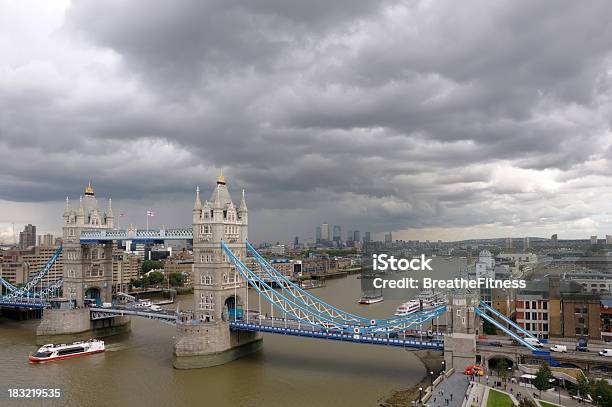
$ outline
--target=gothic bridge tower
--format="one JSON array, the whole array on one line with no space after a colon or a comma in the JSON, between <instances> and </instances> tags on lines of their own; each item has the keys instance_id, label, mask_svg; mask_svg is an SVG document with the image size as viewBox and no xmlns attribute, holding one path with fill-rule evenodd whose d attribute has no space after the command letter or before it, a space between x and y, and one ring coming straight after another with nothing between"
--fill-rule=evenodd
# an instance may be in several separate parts
<instances>
[{"instance_id":1,"label":"gothic bridge tower","mask_svg":"<svg viewBox=\"0 0 612 407\"><path fill-rule=\"evenodd\" d=\"M91 182L85 187L84 196L80 197L78 208L72 208L67 197L65 210L63 216L63 270L64 274L63 295L78 307L83 307L86 298L98 304L111 301L112 279L112 243L82 245L80 241L81 231L88 229L112 229L114 220L110 198L106 212L100 211Z\"/></svg>"},{"instance_id":2,"label":"gothic bridge tower","mask_svg":"<svg viewBox=\"0 0 612 407\"><path fill-rule=\"evenodd\" d=\"M209 200L201 202L200 192L198 187L192 213L193 223L193 244L194 266L193 280L194 290L194 315L193 320L178 326L174 366L178 368L188 368L207 367L225 363L257 350L261 345L261 336L252 332L229 331L229 322L239 310L244 310L247 294L247 285L227 259L220 246L222 239L241 260L246 258L246 241L248 237L248 211L243 190L241 202L237 208L233 202L226 184L225 178L222 173L218 178Z\"/></svg>"}]
</instances>

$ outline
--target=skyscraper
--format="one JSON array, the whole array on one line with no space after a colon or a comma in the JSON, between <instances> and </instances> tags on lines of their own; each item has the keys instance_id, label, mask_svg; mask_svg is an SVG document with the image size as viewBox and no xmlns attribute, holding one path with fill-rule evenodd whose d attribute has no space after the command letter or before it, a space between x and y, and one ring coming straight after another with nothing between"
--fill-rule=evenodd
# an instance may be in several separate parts
<instances>
[{"instance_id":1,"label":"skyscraper","mask_svg":"<svg viewBox=\"0 0 612 407\"><path fill-rule=\"evenodd\" d=\"M354 231L353 240L355 242L359 242L360 240L360 232L357 230Z\"/></svg>"},{"instance_id":2,"label":"skyscraper","mask_svg":"<svg viewBox=\"0 0 612 407\"><path fill-rule=\"evenodd\" d=\"M512 239L511 237L507 237L505 243L505 248L507 249L511 249L513 245L512 243Z\"/></svg>"},{"instance_id":3,"label":"skyscraper","mask_svg":"<svg viewBox=\"0 0 612 407\"><path fill-rule=\"evenodd\" d=\"M523 240L523 246L524 250L526 250L530 248L530 239L529 237L525 237Z\"/></svg>"},{"instance_id":4,"label":"skyscraper","mask_svg":"<svg viewBox=\"0 0 612 407\"><path fill-rule=\"evenodd\" d=\"M325 222L321 224L321 240L326 242L330 240L330 231L329 224Z\"/></svg>"},{"instance_id":5,"label":"skyscraper","mask_svg":"<svg viewBox=\"0 0 612 407\"><path fill-rule=\"evenodd\" d=\"M316 227L316 235L315 242L317 243L321 243L322 237L322 229L320 225Z\"/></svg>"},{"instance_id":6,"label":"skyscraper","mask_svg":"<svg viewBox=\"0 0 612 407\"><path fill-rule=\"evenodd\" d=\"M384 236L385 243L392 243L393 239L392 238L392 232L388 232L390 233L386 233Z\"/></svg>"},{"instance_id":7,"label":"skyscraper","mask_svg":"<svg viewBox=\"0 0 612 407\"><path fill-rule=\"evenodd\" d=\"M348 242L352 242L354 237L354 231L352 230L348 230L347 233L347 237L346 241Z\"/></svg>"},{"instance_id":8,"label":"skyscraper","mask_svg":"<svg viewBox=\"0 0 612 407\"><path fill-rule=\"evenodd\" d=\"M32 225L33 224L29 224L24 227L24 231L20 232L19 239L19 248L23 250L27 249L29 247L36 246L36 237L37 239L36 230L36 226Z\"/></svg>"},{"instance_id":9,"label":"skyscraper","mask_svg":"<svg viewBox=\"0 0 612 407\"><path fill-rule=\"evenodd\" d=\"M364 235L364 243L368 243L371 242L371 236L370 232L365 232Z\"/></svg>"},{"instance_id":10,"label":"skyscraper","mask_svg":"<svg viewBox=\"0 0 612 407\"><path fill-rule=\"evenodd\" d=\"M333 241L334 241L339 243L341 240L341 227L338 225L334 225L333 228Z\"/></svg>"}]
</instances>

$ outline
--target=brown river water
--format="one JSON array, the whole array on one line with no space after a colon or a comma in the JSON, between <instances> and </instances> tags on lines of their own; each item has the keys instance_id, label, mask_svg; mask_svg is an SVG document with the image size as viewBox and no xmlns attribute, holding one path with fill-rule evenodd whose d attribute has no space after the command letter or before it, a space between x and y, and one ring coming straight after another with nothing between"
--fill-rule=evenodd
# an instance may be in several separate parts
<instances>
[{"instance_id":1,"label":"brown river water","mask_svg":"<svg viewBox=\"0 0 612 407\"><path fill-rule=\"evenodd\" d=\"M265 334L263 351L219 367L183 371L172 368L172 351L175 328L159 322L132 317L131 332L106 339L107 351L100 354L31 366L27 361L28 354L36 350L34 333L38 320L19 322L0 317L0 405L17 406L39 405L50 406L271 406L376 406L378 401L397 389L409 387L419 382L426 372L423 365L417 357L404 349L372 345L344 343L334 341ZM374 305L359 305L360 280L354 276L328 281L326 286L309 292L343 309L369 317L386 317L392 315L401 300L388 300ZM62 394L60 399L12 400L8 398L8 388L60 388ZM438 260L433 275L448 275L455 274L453 262ZM191 296L179 298L180 308L190 308ZM251 292L249 308L257 308L257 297Z\"/></svg>"}]
</instances>

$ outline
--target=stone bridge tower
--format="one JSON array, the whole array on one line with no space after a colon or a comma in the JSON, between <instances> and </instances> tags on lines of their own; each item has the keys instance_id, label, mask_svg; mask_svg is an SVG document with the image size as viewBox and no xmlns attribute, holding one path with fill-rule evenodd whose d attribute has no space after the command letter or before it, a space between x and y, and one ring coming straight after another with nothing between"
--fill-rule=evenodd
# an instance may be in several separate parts
<instances>
[{"instance_id":1,"label":"stone bridge tower","mask_svg":"<svg viewBox=\"0 0 612 407\"><path fill-rule=\"evenodd\" d=\"M70 300L78 307L83 307L85 297L99 303L111 301L112 289L112 244L81 245L80 240L81 231L87 229L112 229L114 221L110 198L106 212L100 211L91 181L85 189L84 194L80 199L78 208L71 208L67 197L66 206L63 216L63 270L64 276L63 295Z\"/></svg>"},{"instance_id":2,"label":"stone bridge tower","mask_svg":"<svg viewBox=\"0 0 612 407\"><path fill-rule=\"evenodd\" d=\"M478 306L478 295L470 293L464 290L458 290L449 297L449 311L447 333L444 340L444 353L445 365L447 369L455 368L457 372L462 373L465 367L475 363L476 359L476 338L480 330L475 316L474 307Z\"/></svg>"},{"instance_id":3,"label":"stone bridge tower","mask_svg":"<svg viewBox=\"0 0 612 407\"><path fill-rule=\"evenodd\" d=\"M244 260L246 256L246 241L248 237L248 212L243 190L241 202L238 207L234 205L226 184L225 177L221 173L209 200L201 203L199 187L197 191L193 211L193 244L194 266L193 278L194 292L194 319L178 326L174 366L178 368L193 368L214 366L228 362L258 349L261 344L260 336L251 332L229 331L229 321L244 312L247 294L247 286L235 269L228 261L220 246L222 240L230 247L237 257Z\"/></svg>"}]
</instances>

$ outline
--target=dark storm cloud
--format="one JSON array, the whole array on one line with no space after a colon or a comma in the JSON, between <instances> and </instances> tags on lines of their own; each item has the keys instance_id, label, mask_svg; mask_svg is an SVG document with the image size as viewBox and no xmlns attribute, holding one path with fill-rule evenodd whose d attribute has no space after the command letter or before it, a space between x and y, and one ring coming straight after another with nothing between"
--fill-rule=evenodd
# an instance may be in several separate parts
<instances>
[{"instance_id":1,"label":"dark storm cloud","mask_svg":"<svg viewBox=\"0 0 612 407\"><path fill-rule=\"evenodd\" d=\"M285 226L272 230L276 235L313 234L293 229L325 220L378 231L422 227L467 227L484 223L517 226L558 221L583 221L601 209L578 198L575 191L593 191L610 168L612 99L612 27L607 20L612 11L609 1L590 2L588 6L570 1L519 2L341 1L195 1L86 1L73 1L54 33L68 51L52 56L32 55L29 61L7 62L8 78L0 81L0 199L27 202L61 199L65 195L76 196L87 178L94 177L97 186L119 199L144 200L172 196L191 201L194 184L211 184L219 167L224 167L236 197L240 188L247 187L250 207L267 220L277 215ZM75 48L73 59L64 55Z\"/></svg>"}]
</instances>

